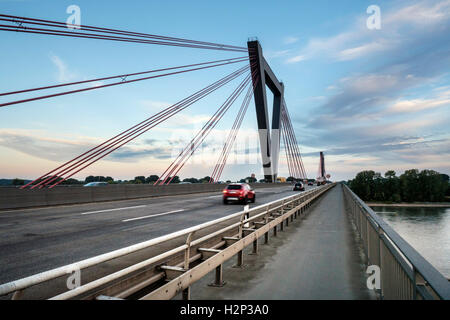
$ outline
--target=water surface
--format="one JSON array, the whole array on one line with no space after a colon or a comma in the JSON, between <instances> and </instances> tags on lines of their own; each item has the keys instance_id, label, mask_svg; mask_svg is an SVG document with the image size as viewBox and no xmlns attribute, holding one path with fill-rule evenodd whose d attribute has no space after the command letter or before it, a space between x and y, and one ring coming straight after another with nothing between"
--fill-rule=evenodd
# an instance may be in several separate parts
<instances>
[{"instance_id":1,"label":"water surface","mask_svg":"<svg viewBox=\"0 0 450 320\"><path fill-rule=\"evenodd\" d=\"M450 208L409 207L373 207L372 209L381 217L426 259L447 278L450 278Z\"/></svg>"}]
</instances>

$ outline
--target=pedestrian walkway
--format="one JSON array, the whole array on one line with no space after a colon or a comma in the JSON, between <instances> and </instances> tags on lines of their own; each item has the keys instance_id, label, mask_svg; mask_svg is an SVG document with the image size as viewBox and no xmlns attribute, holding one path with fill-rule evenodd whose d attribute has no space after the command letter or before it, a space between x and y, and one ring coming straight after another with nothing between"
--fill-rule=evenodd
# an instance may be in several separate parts
<instances>
[{"instance_id":1,"label":"pedestrian walkway","mask_svg":"<svg viewBox=\"0 0 450 320\"><path fill-rule=\"evenodd\" d=\"M213 274L209 275L197 283L192 288L192 299L350 299L376 299L375 295L366 286L365 267L363 261L364 255L345 210L342 187L338 185L323 196L310 208L307 216L301 221L297 219L286 228L284 232L278 232L278 237L271 236L269 245L260 245L260 251L258 255L245 255L245 268L241 269L232 267L236 260L232 259L224 266L224 278L226 285L220 288L207 286L207 282L213 280Z\"/></svg>"}]
</instances>

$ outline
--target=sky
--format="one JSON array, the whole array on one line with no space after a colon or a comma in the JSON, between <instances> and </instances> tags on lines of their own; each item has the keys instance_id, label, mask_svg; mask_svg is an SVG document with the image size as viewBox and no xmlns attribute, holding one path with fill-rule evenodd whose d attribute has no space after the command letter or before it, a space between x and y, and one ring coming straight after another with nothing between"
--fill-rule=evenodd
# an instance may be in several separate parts
<instances>
[{"instance_id":1,"label":"sky","mask_svg":"<svg viewBox=\"0 0 450 320\"><path fill-rule=\"evenodd\" d=\"M450 0L422 1L255 1L63 1L0 0L0 13L65 22L70 15L66 11L70 5L79 5L82 24L214 42L245 47L248 39L256 37L262 45L264 56L277 76L285 84L285 97L308 176L317 177L320 150L325 153L326 169L332 180L348 180L364 169L383 173L393 169L399 174L408 168L429 169L450 174ZM0 108L0 178L35 178L235 70L246 63L242 63L129 84ZM242 53L37 35L0 31L0 92L4 92L133 72L239 57ZM101 175L124 179L162 173L181 149L212 115L242 79L238 79L205 98L75 176L80 180L89 175ZM258 178L263 178L253 100L244 119L234 151L221 179L237 180L255 173ZM181 178L210 176L243 97L240 97L213 131L194 157L179 173ZM380 9L380 28L369 28L367 22L373 15L372 4ZM281 146L279 176L288 176L285 152ZM0 103L10 101L10 96L0 97ZM32 97L37 94L23 94L20 98ZM268 90L269 102L273 98Z\"/></svg>"}]
</instances>

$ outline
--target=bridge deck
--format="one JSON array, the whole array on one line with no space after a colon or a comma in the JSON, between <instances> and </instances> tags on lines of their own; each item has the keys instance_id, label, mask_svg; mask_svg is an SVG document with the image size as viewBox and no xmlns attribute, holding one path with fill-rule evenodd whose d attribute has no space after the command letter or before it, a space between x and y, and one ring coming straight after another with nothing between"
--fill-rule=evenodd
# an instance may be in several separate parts
<instances>
[{"instance_id":1,"label":"bridge deck","mask_svg":"<svg viewBox=\"0 0 450 320\"><path fill-rule=\"evenodd\" d=\"M214 278L212 274L193 286L191 292L193 299L375 299L374 294L367 289L363 262L364 256L345 210L342 188L339 184L326 194L310 208L309 214L301 222L296 220L275 238L271 235L269 245L260 245L260 252L257 256L245 255L245 261L247 265L244 269L230 268L235 261L229 261L224 267L224 280L228 283L223 287L219 288L206 286L207 282Z\"/></svg>"}]
</instances>

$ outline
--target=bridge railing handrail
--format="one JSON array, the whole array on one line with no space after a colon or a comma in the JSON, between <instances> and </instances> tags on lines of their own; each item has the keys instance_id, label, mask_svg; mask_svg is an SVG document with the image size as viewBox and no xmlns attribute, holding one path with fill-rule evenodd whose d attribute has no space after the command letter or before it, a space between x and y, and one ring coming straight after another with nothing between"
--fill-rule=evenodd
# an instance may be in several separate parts
<instances>
[{"instance_id":1,"label":"bridge railing handrail","mask_svg":"<svg viewBox=\"0 0 450 320\"><path fill-rule=\"evenodd\" d=\"M365 211L370 219L368 220L371 224L375 223L378 230L381 230L382 235L388 238L395 247L412 267L412 272L419 273L426 282L440 298L446 300L450 299L450 284L448 280L415 249L406 241L387 223L379 216L363 201L346 185L344 183L344 187L348 193L352 196L361 209ZM397 259L401 259L403 257L397 257ZM379 237L381 233L378 231ZM401 260L399 263L403 263Z\"/></svg>"},{"instance_id":2,"label":"bridge railing handrail","mask_svg":"<svg viewBox=\"0 0 450 320\"><path fill-rule=\"evenodd\" d=\"M274 210L273 205L277 205L281 203L285 205L293 201L306 197L310 194L318 191L319 187L297 195L292 195L267 203L254 207L246 211L243 210L208 222L184 229L162 236L126 247L73 263L59 267L0 285L0 297L12 293L18 292L27 288L67 275L67 273L77 269L80 270L97 265L104 262L125 256L150 247L193 233L242 216L245 213L250 214L269 207ZM247 220L253 220L253 217L249 219Z\"/></svg>"}]
</instances>

